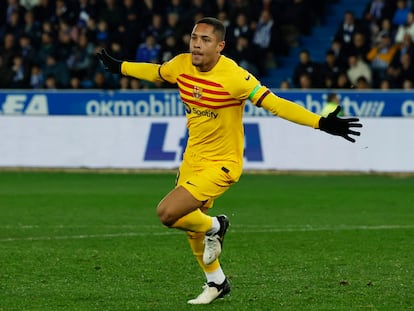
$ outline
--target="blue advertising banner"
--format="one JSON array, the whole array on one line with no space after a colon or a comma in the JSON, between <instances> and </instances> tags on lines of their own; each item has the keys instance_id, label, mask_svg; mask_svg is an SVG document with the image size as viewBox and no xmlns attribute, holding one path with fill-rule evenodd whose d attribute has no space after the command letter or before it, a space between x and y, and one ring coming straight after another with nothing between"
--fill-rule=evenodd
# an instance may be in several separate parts
<instances>
[{"instance_id":1,"label":"blue advertising banner","mask_svg":"<svg viewBox=\"0 0 414 311\"><path fill-rule=\"evenodd\" d=\"M69 91L65 90L49 91L0 90L0 115L46 115L57 116L62 115L93 116L103 117L112 116L160 117L185 116L185 110L177 90L121 91ZM414 117L414 91L348 91L339 90L335 91L340 97L341 105L345 116L370 117ZM320 113L325 103L329 91L320 90L304 91L286 91L272 90L278 95L293 101L316 113ZM256 117L267 117L272 115L263 109L257 108L249 102L245 107L245 116Z\"/></svg>"}]
</instances>

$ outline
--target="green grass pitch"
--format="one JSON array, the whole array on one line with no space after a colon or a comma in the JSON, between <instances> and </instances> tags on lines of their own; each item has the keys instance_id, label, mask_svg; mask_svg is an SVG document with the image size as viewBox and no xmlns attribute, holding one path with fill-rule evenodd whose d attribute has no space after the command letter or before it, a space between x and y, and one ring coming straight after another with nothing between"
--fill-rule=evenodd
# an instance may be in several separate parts
<instances>
[{"instance_id":1,"label":"green grass pitch","mask_svg":"<svg viewBox=\"0 0 414 311\"><path fill-rule=\"evenodd\" d=\"M158 202L173 186L175 176L171 173L119 173L11 172L0 172L0 310L100 310L295 310L414 310L414 176L364 175L277 174L273 175L245 174L236 185L215 202L211 215L226 213L231 222L221 258L222 265L232 285L231 296L207 306L188 306L185 301L198 295L204 282L203 274L192 255L184 233L163 227L156 218L155 208Z\"/></svg>"}]
</instances>

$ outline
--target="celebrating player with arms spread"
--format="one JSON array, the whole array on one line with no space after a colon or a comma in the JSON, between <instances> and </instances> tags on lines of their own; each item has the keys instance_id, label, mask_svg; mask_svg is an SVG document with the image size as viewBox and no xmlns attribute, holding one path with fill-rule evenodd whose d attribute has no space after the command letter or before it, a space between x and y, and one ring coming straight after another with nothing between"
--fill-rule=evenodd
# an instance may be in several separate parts
<instances>
[{"instance_id":1,"label":"celebrating player with arms spread","mask_svg":"<svg viewBox=\"0 0 414 311\"><path fill-rule=\"evenodd\" d=\"M154 82L165 81L178 85L181 98L185 106L189 136L182 164L179 169L176 187L162 199L157 208L158 216L164 225L186 231L193 252L205 274L207 282L202 293L194 299L187 301L191 304L207 304L218 298L222 298L230 292L230 285L218 261L223 245L223 240L229 224L228 218L224 215L213 217L207 215L208 209L212 207L213 201L224 193L233 183L237 182L242 172L244 143L242 118L245 102L248 98L254 105L263 108L284 119L343 137L351 142L356 141L348 135L360 136L359 132L350 129L362 127L357 118L342 119L337 117L338 109L325 118L311 112L292 102L277 96L266 87L261 85L255 77L230 59L221 54L225 46L225 26L216 18L203 18L197 22L192 31L190 43L190 53L180 54L162 65L149 63L128 62L114 59L104 49L98 56L108 71Z\"/></svg>"}]
</instances>

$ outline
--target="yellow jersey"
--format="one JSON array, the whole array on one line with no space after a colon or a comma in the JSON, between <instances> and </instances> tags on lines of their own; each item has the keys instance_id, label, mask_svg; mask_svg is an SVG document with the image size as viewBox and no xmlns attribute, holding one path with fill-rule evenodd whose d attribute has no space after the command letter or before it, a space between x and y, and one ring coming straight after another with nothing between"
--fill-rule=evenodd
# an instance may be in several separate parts
<instances>
[{"instance_id":1,"label":"yellow jersey","mask_svg":"<svg viewBox=\"0 0 414 311\"><path fill-rule=\"evenodd\" d=\"M213 161L233 161L241 163L244 149L244 136L242 120L245 102L251 92L259 83L256 79L232 60L222 55L213 69L207 72L200 72L192 63L190 53L179 55L160 67L159 74L165 80L171 83L177 83L181 99L185 106L189 136L186 150Z\"/></svg>"}]
</instances>

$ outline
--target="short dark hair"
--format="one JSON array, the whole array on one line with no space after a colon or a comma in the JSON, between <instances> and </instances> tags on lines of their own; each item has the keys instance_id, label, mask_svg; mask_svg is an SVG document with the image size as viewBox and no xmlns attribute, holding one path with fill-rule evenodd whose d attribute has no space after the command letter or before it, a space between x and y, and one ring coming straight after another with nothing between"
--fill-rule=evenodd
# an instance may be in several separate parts
<instances>
[{"instance_id":1,"label":"short dark hair","mask_svg":"<svg viewBox=\"0 0 414 311\"><path fill-rule=\"evenodd\" d=\"M337 95L336 93L329 93L327 96L327 101L330 102L334 100L336 100L334 99L338 96Z\"/></svg>"},{"instance_id":2,"label":"short dark hair","mask_svg":"<svg viewBox=\"0 0 414 311\"><path fill-rule=\"evenodd\" d=\"M219 41L223 41L225 38L226 32L226 28L224 24L219 20L215 18L211 17L204 17L197 21L196 24L198 24L202 23L210 25L214 27L214 31L212 32L216 33L217 37L218 37Z\"/></svg>"}]
</instances>

